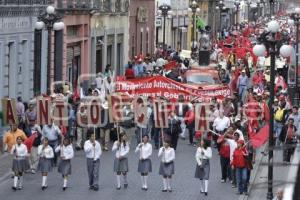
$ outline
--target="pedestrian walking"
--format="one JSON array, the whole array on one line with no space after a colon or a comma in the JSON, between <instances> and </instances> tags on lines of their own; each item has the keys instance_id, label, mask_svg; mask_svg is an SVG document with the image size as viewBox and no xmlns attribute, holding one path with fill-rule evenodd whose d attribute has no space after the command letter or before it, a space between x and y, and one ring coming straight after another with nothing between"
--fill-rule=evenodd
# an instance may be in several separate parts
<instances>
[{"instance_id":1,"label":"pedestrian walking","mask_svg":"<svg viewBox=\"0 0 300 200\"><path fill-rule=\"evenodd\" d=\"M290 164L291 158L291 157L294 153L295 149L295 147L297 144L297 134L296 136L297 129L295 125L294 124L294 119L289 117L287 125L284 125L279 136L280 140L285 146L283 153L283 162Z\"/></svg>"},{"instance_id":2,"label":"pedestrian walking","mask_svg":"<svg viewBox=\"0 0 300 200\"><path fill-rule=\"evenodd\" d=\"M16 140L17 144L13 146L11 152L14 156L12 166L12 170L14 173L13 186L12 188L15 192L17 189L20 190L22 189L23 176L23 173L30 168L29 163L27 158L28 154L28 152L27 148L25 144L23 144L23 139L20 135Z\"/></svg>"},{"instance_id":3,"label":"pedestrian walking","mask_svg":"<svg viewBox=\"0 0 300 200\"><path fill-rule=\"evenodd\" d=\"M208 186L210 170L210 160L212 156L212 151L210 146L210 142L207 140L202 139L200 142L195 155L196 160L197 164L196 168L195 177L200 179L200 192L203 193L207 196L208 194Z\"/></svg>"},{"instance_id":4,"label":"pedestrian walking","mask_svg":"<svg viewBox=\"0 0 300 200\"><path fill-rule=\"evenodd\" d=\"M61 131L58 126L57 126L53 123L48 125L43 126L42 133L43 138L46 137L47 137L49 145L53 150L53 152L54 152L56 147L58 146L59 142L63 136L62 135ZM54 153L54 156L53 163L55 167L57 163L57 155Z\"/></svg>"},{"instance_id":5,"label":"pedestrian walking","mask_svg":"<svg viewBox=\"0 0 300 200\"><path fill-rule=\"evenodd\" d=\"M56 147L55 151L56 153L60 153L60 159L58 167L58 172L62 174L63 180L63 191L65 191L67 187L68 176L71 175L71 160L74 156L74 152L73 147L71 143L69 138L64 138L62 144Z\"/></svg>"},{"instance_id":6,"label":"pedestrian walking","mask_svg":"<svg viewBox=\"0 0 300 200\"><path fill-rule=\"evenodd\" d=\"M189 104L188 106L188 110L185 115L185 120L186 128L188 129L189 135L189 139L190 145L195 145L193 138L194 140L195 128L195 114L194 109L192 104Z\"/></svg>"},{"instance_id":7,"label":"pedestrian walking","mask_svg":"<svg viewBox=\"0 0 300 200\"><path fill-rule=\"evenodd\" d=\"M53 162L54 154L53 150L51 146L49 146L49 141L47 137L43 138L42 143L38 148L39 163L38 164L38 171L40 171L42 175L42 190L44 190L48 187L47 182L47 177L49 172L52 171Z\"/></svg>"},{"instance_id":8,"label":"pedestrian walking","mask_svg":"<svg viewBox=\"0 0 300 200\"><path fill-rule=\"evenodd\" d=\"M84 145L84 150L86 155L87 161L87 167L89 182L89 189L91 190L98 191L99 187L99 173L100 161L100 157L102 154L102 149L100 144L95 138L95 134L87 134L90 135L90 139L85 142ZM90 132L91 128L90 130L87 130Z\"/></svg>"},{"instance_id":9,"label":"pedestrian walking","mask_svg":"<svg viewBox=\"0 0 300 200\"><path fill-rule=\"evenodd\" d=\"M127 136L124 131L123 133L120 133L118 140L114 142L112 149L112 151L116 151L115 155L114 166L114 172L116 173L117 181L117 188L115 189L120 190L121 188L121 174L123 175L124 185L125 190L128 186L127 178L127 174L129 170L128 161L128 154L130 149L129 144L127 140Z\"/></svg>"},{"instance_id":10,"label":"pedestrian walking","mask_svg":"<svg viewBox=\"0 0 300 200\"><path fill-rule=\"evenodd\" d=\"M142 190L148 191L148 183L147 185L148 175L151 171L152 173L152 165L150 157L152 154L152 146L149 142L149 137L148 135L144 135L142 139L143 141L143 142L139 144L136 148L135 152L138 153L139 151L139 156L138 171L141 175Z\"/></svg>"},{"instance_id":11,"label":"pedestrian walking","mask_svg":"<svg viewBox=\"0 0 300 200\"><path fill-rule=\"evenodd\" d=\"M220 145L220 152L219 150L220 158L221 172L222 176L221 181L223 183L227 181L227 177L230 181L231 177L230 160L230 147L229 143L225 140L224 141L224 136L219 136L219 137L217 141Z\"/></svg>"},{"instance_id":12,"label":"pedestrian walking","mask_svg":"<svg viewBox=\"0 0 300 200\"><path fill-rule=\"evenodd\" d=\"M237 145L238 145L233 154L233 159L231 164L232 168L234 168L236 172L236 177L238 188L238 193L236 194L243 195L241 194L248 195L247 190L247 165L246 156L248 156L248 154L245 148L245 144L243 140L239 140L237 143Z\"/></svg>"},{"instance_id":13,"label":"pedestrian walking","mask_svg":"<svg viewBox=\"0 0 300 200\"><path fill-rule=\"evenodd\" d=\"M159 176L160 174L163 178L163 188L162 192L168 192L166 191L172 192L171 183L172 175L174 175L175 171L174 161L175 159L175 150L171 147L170 146L170 142L168 141L164 141L164 146L160 148L158 153L158 157L161 157L161 161L159 171Z\"/></svg>"},{"instance_id":14,"label":"pedestrian walking","mask_svg":"<svg viewBox=\"0 0 300 200\"><path fill-rule=\"evenodd\" d=\"M32 129L33 133L34 135L35 133L35 138L34 138L30 152L30 157L29 157L31 173L34 174L35 174L37 169L39 157L38 156L38 146L41 145L42 132L40 126L36 124Z\"/></svg>"},{"instance_id":15,"label":"pedestrian walking","mask_svg":"<svg viewBox=\"0 0 300 200\"><path fill-rule=\"evenodd\" d=\"M171 147L175 150L177 149L177 145L179 136L180 131L181 133L181 129L180 125L181 123L178 119L174 111L171 111L168 121L169 125L169 128L166 129L166 134L170 139L171 141Z\"/></svg>"}]
</instances>

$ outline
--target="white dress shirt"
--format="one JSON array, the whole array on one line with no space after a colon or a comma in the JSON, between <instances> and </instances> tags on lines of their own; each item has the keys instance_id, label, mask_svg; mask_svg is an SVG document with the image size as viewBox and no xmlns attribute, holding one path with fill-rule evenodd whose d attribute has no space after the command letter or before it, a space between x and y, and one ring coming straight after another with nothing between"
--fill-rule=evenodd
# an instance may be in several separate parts
<instances>
[{"instance_id":1,"label":"white dress shirt","mask_svg":"<svg viewBox=\"0 0 300 200\"><path fill-rule=\"evenodd\" d=\"M205 159L211 159L212 155L212 151L210 147L207 147L207 149L201 148L203 147L198 147L196 152L195 157L196 161L199 166L202 164L202 160Z\"/></svg>"},{"instance_id":2,"label":"white dress shirt","mask_svg":"<svg viewBox=\"0 0 300 200\"><path fill-rule=\"evenodd\" d=\"M60 145L56 147L55 151L56 153L60 152L60 156L62 158L63 156L64 160L69 160L73 158L74 156L74 151L72 145L64 146L63 144L62 146Z\"/></svg>"},{"instance_id":3,"label":"white dress shirt","mask_svg":"<svg viewBox=\"0 0 300 200\"><path fill-rule=\"evenodd\" d=\"M141 143L141 144L137 146L135 152L137 152L135 153L140 152L140 154L139 158L144 160L149 158L152 154L152 145L149 143L143 144L145 143Z\"/></svg>"},{"instance_id":4,"label":"white dress shirt","mask_svg":"<svg viewBox=\"0 0 300 200\"><path fill-rule=\"evenodd\" d=\"M93 159L95 161L101 158L99 157L102 155L102 151L100 143L97 141L95 141L95 147L91 141L89 140L87 140L84 145L84 150L87 158Z\"/></svg>"},{"instance_id":5,"label":"white dress shirt","mask_svg":"<svg viewBox=\"0 0 300 200\"><path fill-rule=\"evenodd\" d=\"M48 145L43 149L44 145L39 145L38 148L38 156L49 159L54 158L54 153L52 148Z\"/></svg>"},{"instance_id":6,"label":"white dress shirt","mask_svg":"<svg viewBox=\"0 0 300 200\"><path fill-rule=\"evenodd\" d=\"M223 118L218 117L214 120L213 127L216 127L214 128L218 131L224 131L224 129L228 128L230 125L230 120L229 118L224 116Z\"/></svg>"},{"instance_id":7,"label":"white dress shirt","mask_svg":"<svg viewBox=\"0 0 300 200\"><path fill-rule=\"evenodd\" d=\"M164 163L168 163L171 162L175 160L175 153L174 149L170 147L166 148L165 147L161 147L159 150L158 155L158 157L161 157L161 161Z\"/></svg>"},{"instance_id":8,"label":"white dress shirt","mask_svg":"<svg viewBox=\"0 0 300 200\"><path fill-rule=\"evenodd\" d=\"M115 141L112 148L112 151L116 151L116 154L115 155L118 160L121 157L127 157L130 149L129 146L129 145L127 141L125 147L123 143L123 142L119 145L118 146L118 141Z\"/></svg>"},{"instance_id":9,"label":"white dress shirt","mask_svg":"<svg viewBox=\"0 0 300 200\"><path fill-rule=\"evenodd\" d=\"M13 154L15 159L22 157L24 158L24 157L28 155L28 153L27 146L23 144L18 145L17 143L15 146L14 144L11 150L11 154Z\"/></svg>"}]
</instances>

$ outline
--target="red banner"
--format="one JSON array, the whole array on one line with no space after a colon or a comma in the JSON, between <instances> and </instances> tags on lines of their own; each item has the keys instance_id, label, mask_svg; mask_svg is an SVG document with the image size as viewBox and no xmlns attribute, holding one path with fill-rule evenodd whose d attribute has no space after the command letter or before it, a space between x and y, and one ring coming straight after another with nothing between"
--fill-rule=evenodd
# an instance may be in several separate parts
<instances>
[{"instance_id":1,"label":"red banner","mask_svg":"<svg viewBox=\"0 0 300 200\"><path fill-rule=\"evenodd\" d=\"M134 96L140 96L140 95L148 97L148 96L155 97L164 97L172 101L176 101L179 95L183 94L186 100L190 101L196 98L201 102L207 101L213 97L217 97L218 99L222 99L227 96L231 94L230 90L228 86L218 85L214 85L204 86L199 89L198 87L177 82L165 77L161 76L155 76L153 77L149 77L138 79L119 81L116 82L116 92L127 93Z\"/></svg>"}]
</instances>

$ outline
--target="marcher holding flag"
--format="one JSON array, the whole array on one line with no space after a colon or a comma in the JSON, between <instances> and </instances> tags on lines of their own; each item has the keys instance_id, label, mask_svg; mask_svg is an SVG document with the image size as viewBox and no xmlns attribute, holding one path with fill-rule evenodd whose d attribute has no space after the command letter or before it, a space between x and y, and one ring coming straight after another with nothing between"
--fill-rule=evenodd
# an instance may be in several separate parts
<instances>
[{"instance_id":1,"label":"marcher holding flag","mask_svg":"<svg viewBox=\"0 0 300 200\"><path fill-rule=\"evenodd\" d=\"M207 197L208 193L208 186L210 170L210 160L212 156L212 151L210 146L210 142L207 140L202 139L200 142L196 152L195 158L196 158L197 165L196 167L195 178L199 178L200 180L200 192L205 194Z\"/></svg>"},{"instance_id":2,"label":"marcher holding flag","mask_svg":"<svg viewBox=\"0 0 300 200\"><path fill-rule=\"evenodd\" d=\"M47 137L44 137L41 145L39 145L38 150L39 161L38 168L38 172L39 170L42 174L42 190L44 190L48 187L47 182L47 177L49 172L52 171L53 162L54 154L52 147L50 146L48 142L49 142Z\"/></svg>"},{"instance_id":3,"label":"marcher holding flag","mask_svg":"<svg viewBox=\"0 0 300 200\"><path fill-rule=\"evenodd\" d=\"M56 153L60 152L60 161L58 167L58 172L62 174L63 178L63 190L65 191L67 187L68 176L71 175L71 160L74 156L74 151L71 143L69 138L64 138L62 144L56 147L55 151Z\"/></svg>"},{"instance_id":4,"label":"marcher holding flag","mask_svg":"<svg viewBox=\"0 0 300 200\"><path fill-rule=\"evenodd\" d=\"M124 187L125 189L128 187L127 174L129 170L128 163L128 154L130 149L129 144L127 140L127 135L123 132L124 133L120 133L120 134L117 141L114 142L112 149L112 151L116 151L115 155L114 166L114 172L116 173L117 179L117 188L115 189L120 190L121 188L121 174L123 175L124 183Z\"/></svg>"},{"instance_id":5,"label":"marcher holding flag","mask_svg":"<svg viewBox=\"0 0 300 200\"><path fill-rule=\"evenodd\" d=\"M84 150L86 155L87 161L87 168L89 180L89 189L92 190L98 191L99 187L98 185L99 179L100 155L101 156L102 155L102 151L101 146L99 142L95 140L95 130L93 130L94 133L92 134L92 129L89 129L88 132L90 132L90 139L85 142L84 146Z\"/></svg>"},{"instance_id":6,"label":"marcher holding flag","mask_svg":"<svg viewBox=\"0 0 300 200\"><path fill-rule=\"evenodd\" d=\"M170 146L170 142L166 140L164 142L164 146L159 149L158 157L161 157L161 161L159 169L159 175L163 176L163 188L162 192L168 192L166 191L172 192L171 183L172 176L175 172L174 164L175 156L175 150L171 147Z\"/></svg>"},{"instance_id":7,"label":"marcher holding flag","mask_svg":"<svg viewBox=\"0 0 300 200\"><path fill-rule=\"evenodd\" d=\"M148 190L148 183L147 185L148 176L149 172L152 172L152 165L150 157L152 154L152 146L149 142L149 137L148 135L144 135L142 140L143 140L136 148L135 153L139 152L139 156L138 171L141 174L142 190Z\"/></svg>"},{"instance_id":8,"label":"marcher holding flag","mask_svg":"<svg viewBox=\"0 0 300 200\"><path fill-rule=\"evenodd\" d=\"M21 190L23 186L22 185L23 177L23 173L30 168L29 163L27 158L28 154L28 151L26 145L23 144L23 140L21 136L18 136L16 139L17 144L13 145L10 153L14 155L12 167L12 171L14 172L13 186L12 188L15 192L17 189Z\"/></svg>"}]
</instances>

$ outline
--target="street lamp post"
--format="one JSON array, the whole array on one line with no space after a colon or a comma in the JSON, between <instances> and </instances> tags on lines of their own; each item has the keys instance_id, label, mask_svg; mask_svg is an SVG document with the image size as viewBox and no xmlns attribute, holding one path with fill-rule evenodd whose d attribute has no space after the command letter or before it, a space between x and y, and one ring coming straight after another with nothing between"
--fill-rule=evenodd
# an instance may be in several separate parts
<instances>
[{"instance_id":1,"label":"street lamp post","mask_svg":"<svg viewBox=\"0 0 300 200\"><path fill-rule=\"evenodd\" d=\"M268 104L270 113L269 137L269 141L268 164L268 185L267 200L273 200L273 157L274 137L273 133L274 123L274 110L273 106L274 102L275 90L274 92L275 86L275 61L278 50L283 57L288 57L292 54L293 48L289 45L282 45L280 49L278 49L277 44L282 41L276 39L275 35L279 32L280 26L277 21L272 21L268 23L268 32L262 34L259 40L262 44L254 45L253 51L256 56L264 56L266 51L270 54L271 59L270 82L270 99ZM268 49L265 48L268 47Z\"/></svg>"},{"instance_id":2,"label":"street lamp post","mask_svg":"<svg viewBox=\"0 0 300 200\"><path fill-rule=\"evenodd\" d=\"M235 25L236 23L236 29L237 29L239 22L239 12L240 4L239 0L236 0L234 3L234 4L236 8L236 14L235 12L236 16L236 20L235 18L236 22Z\"/></svg>"},{"instance_id":3,"label":"street lamp post","mask_svg":"<svg viewBox=\"0 0 300 200\"><path fill-rule=\"evenodd\" d=\"M296 104L300 103L297 101L299 97L298 79L298 70L299 54L299 31L300 15L300 8L295 8L295 12L293 13L291 17L294 21L293 23L296 25L296 56L296 67L295 65L296 73L296 78L295 82L296 94L294 99L294 103L298 103Z\"/></svg>"},{"instance_id":4,"label":"street lamp post","mask_svg":"<svg viewBox=\"0 0 300 200\"><path fill-rule=\"evenodd\" d=\"M192 53L194 53L197 47L195 47L195 41L196 27L195 29L196 25L196 13L200 13L200 8L198 6L196 1L193 1L189 8L189 11L192 12L193 16L192 24L193 22L191 39L192 43L192 48L191 46Z\"/></svg>"},{"instance_id":5,"label":"street lamp post","mask_svg":"<svg viewBox=\"0 0 300 200\"><path fill-rule=\"evenodd\" d=\"M163 27L163 48L164 52L166 50L165 37L165 33L166 17L171 14L172 14L171 7L170 5L164 4L160 6L159 7L159 14L163 16L163 24L164 22Z\"/></svg>"},{"instance_id":6,"label":"street lamp post","mask_svg":"<svg viewBox=\"0 0 300 200\"><path fill-rule=\"evenodd\" d=\"M36 23L36 27L35 25L36 30L41 30L44 28L47 30L48 34L48 42L47 49L48 47L47 60L47 93L50 94L50 90L51 84L50 86L51 80L50 74L51 72L51 58L52 30L57 31L62 31L64 27L64 23L60 22L61 18L61 16L57 14L54 7L50 5L50 6L47 7L45 12L41 13L38 17L38 21ZM58 72L54 71L54 80L57 81L57 76ZM54 69L55 71L56 69L56 65Z\"/></svg>"}]
</instances>

